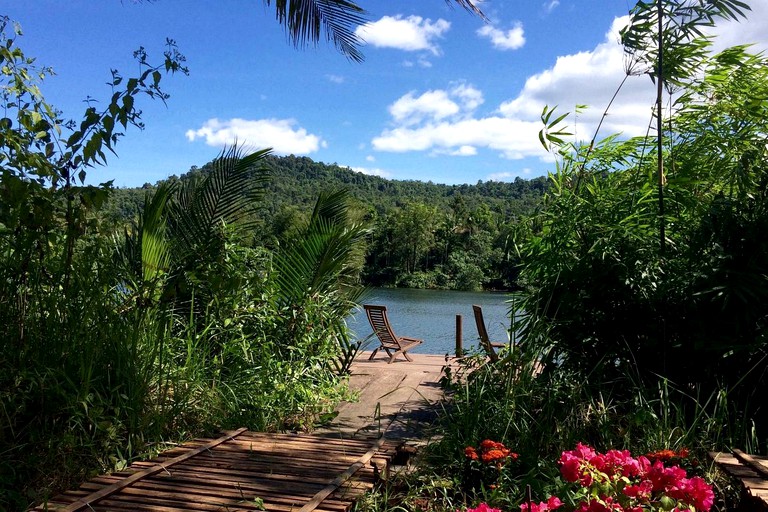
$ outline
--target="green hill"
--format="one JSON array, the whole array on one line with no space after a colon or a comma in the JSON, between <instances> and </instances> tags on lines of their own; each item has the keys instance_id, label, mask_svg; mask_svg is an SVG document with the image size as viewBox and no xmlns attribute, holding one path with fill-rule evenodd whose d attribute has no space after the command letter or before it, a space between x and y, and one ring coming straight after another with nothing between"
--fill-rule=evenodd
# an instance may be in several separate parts
<instances>
[{"instance_id":1,"label":"green hill","mask_svg":"<svg viewBox=\"0 0 768 512\"><path fill-rule=\"evenodd\" d=\"M361 173L346 167L314 161L306 157L270 155L264 163L270 169L271 181L263 202L263 226L255 242L268 245L295 235L293 229L309 214L320 192L345 188L349 190L359 217L372 225L368 251L361 265L363 278L368 284L401 286L476 289L483 287L505 288L514 286L517 262L514 240L526 234L519 221L538 207L548 182L545 176L528 180L517 178L513 182L479 181L475 184L450 185L410 180L393 180ZM147 184L139 188L116 189L107 208L107 216L117 223L138 215L145 196L157 186ZM207 170L210 163L178 176L170 176L169 180L187 180Z\"/></svg>"}]
</instances>

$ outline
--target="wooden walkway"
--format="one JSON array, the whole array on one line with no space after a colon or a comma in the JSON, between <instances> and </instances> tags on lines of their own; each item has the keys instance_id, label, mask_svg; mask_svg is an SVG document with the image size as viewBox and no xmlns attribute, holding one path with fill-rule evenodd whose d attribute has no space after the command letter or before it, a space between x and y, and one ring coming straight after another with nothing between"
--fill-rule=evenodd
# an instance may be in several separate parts
<instances>
[{"instance_id":1,"label":"wooden walkway","mask_svg":"<svg viewBox=\"0 0 768 512\"><path fill-rule=\"evenodd\" d=\"M66 512L90 511L215 512L239 512L261 510L280 512L344 512L383 475L402 440L418 437L442 397L438 383L445 360L442 356L414 354L414 363L396 362L390 365L383 358L368 362L366 353L353 366L350 387L359 392L360 401L341 405L334 423L312 434L262 434L241 429L225 433L217 439L197 439L165 452L152 460L134 463L125 471L93 478L75 490L66 492L31 510Z\"/></svg>"},{"instance_id":2,"label":"wooden walkway","mask_svg":"<svg viewBox=\"0 0 768 512\"><path fill-rule=\"evenodd\" d=\"M69 512L84 511L142 511L165 512L208 511L234 512L260 510L287 512L339 512L349 510L355 498L372 487L380 473L384 473L395 449L395 444L384 440L337 440L308 435L260 434L241 429L215 439L198 439L166 452L151 461L135 463L126 471L91 479L75 491L69 491L32 510Z\"/></svg>"},{"instance_id":3,"label":"wooden walkway","mask_svg":"<svg viewBox=\"0 0 768 512\"><path fill-rule=\"evenodd\" d=\"M768 511L768 457L747 454L739 450L733 450L733 454L721 452L713 452L709 455L724 472L740 481L743 487L742 504L740 510L759 511Z\"/></svg>"}]
</instances>

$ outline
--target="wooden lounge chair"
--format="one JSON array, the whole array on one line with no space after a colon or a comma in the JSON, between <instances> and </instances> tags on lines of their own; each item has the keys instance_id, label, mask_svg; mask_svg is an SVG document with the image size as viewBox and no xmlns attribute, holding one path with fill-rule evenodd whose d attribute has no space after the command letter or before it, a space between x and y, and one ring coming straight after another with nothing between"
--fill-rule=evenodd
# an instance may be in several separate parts
<instances>
[{"instance_id":1,"label":"wooden lounge chair","mask_svg":"<svg viewBox=\"0 0 768 512\"><path fill-rule=\"evenodd\" d=\"M363 305L369 321L374 332L380 341L380 346L375 349L369 358L369 360L373 359L380 348L385 351L389 357L388 364L392 363L398 354L402 354L408 361L412 361L411 357L407 354L407 351L423 343L423 340L407 337L398 337L394 332L388 320L386 307L381 305Z\"/></svg>"},{"instance_id":2,"label":"wooden lounge chair","mask_svg":"<svg viewBox=\"0 0 768 512\"><path fill-rule=\"evenodd\" d=\"M481 306L477 305L473 305L472 307L481 345L486 352L491 362L496 362L499 358L496 349L505 347L507 343L499 343L490 341L485 324Z\"/></svg>"}]
</instances>

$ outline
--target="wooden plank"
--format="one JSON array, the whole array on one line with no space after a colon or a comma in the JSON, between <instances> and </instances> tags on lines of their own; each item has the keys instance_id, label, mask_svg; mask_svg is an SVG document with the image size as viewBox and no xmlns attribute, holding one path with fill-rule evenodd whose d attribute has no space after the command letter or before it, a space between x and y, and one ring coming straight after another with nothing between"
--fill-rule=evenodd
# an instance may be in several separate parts
<instances>
[{"instance_id":1,"label":"wooden plank","mask_svg":"<svg viewBox=\"0 0 768 512\"><path fill-rule=\"evenodd\" d=\"M763 479L768 479L768 468L762 465L761 462L751 455L747 454L740 450L734 448L733 452L735 457L742 463L746 465L751 469L760 475Z\"/></svg>"},{"instance_id":2,"label":"wooden plank","mask_svg":"<svg viewBox=\"0 0 768 512\"><path fill-rule=\"evenodd\" d=\"M709 454L719 467L729 475L739 480L745 491L752 501L749 504L750 507L760 507L760 510L768 510L768 470L758 459L739 450L733 449L733 455L727 453L717 452L710 452Z\"/></svg>"},{"instance_id":3,"label":"wooden plank","mask_svg":"<svg viewBox=\"0 0 768 512\"><path fill-rule=\"evenodd\" d=\"M373 457L384 442L384 437L381 437L358 461L353 464L343 473L335 479L325 488L319 492L306 504L298 512L310 512L315 511L325 498L335 491L355 473L362 467Z\"/></svg>"},{"instance_id":4,"label":"wooden plank","mask_svg":"<svg viewBox=\"0 0 768 512\"><path fill-rule=\"evenodd\" d=\"M252 467L238 464L236 468L230 467L222 468L215 465L204 466L196 464L187 464L183 463L174 466L174 472L179 470L204 472L216 475L227 476L234 478L248 478L252 479L257 478L263 480L277 480L291 482L326 483L328 479L317 476L309 475L295 475L279 473L267 473L255 474L254 471L247 471ZM150 463L138 464L138 467L151 467Z\"/></svg>"},{"instance_id":5,"label":"wooden plank","mask_svg":"<svg viewBox=\"0 0 768 512\"><path fill-rule=\"evenodd\" d=\"M159 481L154 477L137 482L132 486L120 491L127 494L143 493L149 496L173 496L178 495L187 500L193 499L203 501L209 498L244 498L246 490L249 496L253 489L232 485L228 487L210 486L202 486L200 480L175 479L164 481ZM255 489L259 492L252 494L261 498L273 500L284 498L295 498L293 503L304 501L317 491L316 487L312 492L298 496L289 489L273 488L271 489ZM87 485L95 487L102 483L113 483L115 477L99 477ZM328 500L328 506L341 505L345 507L350 503L344 504L339 500Z\"/></svg>"},{"instance_id":6,"label":"wooden plank","mask_svg":"<svg viewBox=\"0 0 768 512\"><path fill-rule=\"evenodd\" d=\"M219 445L239 435L247 430L246 428L241 428L227 435L221 437L175 458L163 464L135 473L119 482L105 488L79 500L67 507L61 512L77 512L97 501L113 494L128 486L142 478L164 471L167 467L179 462L186 460L204 451Z\"/></svg>"},{"instance_id":7,"label":"wooden plank","mask_svg":"<svg viewBox=\"0 0 768 512\"><path fill-rule=\"evenodd\" d=\"M202 496L194 495L194 499L179 500L177 496L169 496L162 494L149 494L136 489L127 488L117 496L108 497L99 502L98 506L107 506L111 509L122 508L129 510L178 511L182 510L197 511L212 511L259 510L252 500L244 496ZM270 510L288 512L295 511L300 504L305 498L266 497L259 496ZM323 508L331 512L343 512L349 505L339 502L335 504L323 504ZM123 494L130 490L130 494Z\"/></svg>"}]
</instances>

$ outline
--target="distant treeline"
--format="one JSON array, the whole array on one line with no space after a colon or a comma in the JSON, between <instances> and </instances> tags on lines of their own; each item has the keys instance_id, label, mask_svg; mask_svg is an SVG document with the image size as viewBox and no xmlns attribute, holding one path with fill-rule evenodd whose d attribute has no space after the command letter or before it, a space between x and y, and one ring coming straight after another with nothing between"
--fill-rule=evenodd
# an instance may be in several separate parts
<instances>
[{"instance_id":1,"label":"distant treeline","mask_svg":"<svg viewBox=\"0 0 768 512\"><path fill-rule=\"evenodd\" d=\"M307 157L285 156L268 156L265 160L271 175L269 190L260 209L260 222L263 228L254 233L254 244L274 246L297 235L296 228L308 218L320 192L344 188L349 190L358 220L370 227L367 249L360 257L361 278L366 285L476 290L483 288L507 289L515 286L519 260L516 251L516 242L527 237L527 228L521 221L538 208L548 183L546 176L528 180L517 177L513 182L479 181L475 184L449 185L410 180L393 180L361 173L339 165L316 162ZM162 182L135 188L121 188L114 191L105 212L117 223L135 217L141 209L147 192L153 190ZM188 180L208 172L210 163L178 176L170 176L168 180Z\"/></svg>"}]
</instances>

